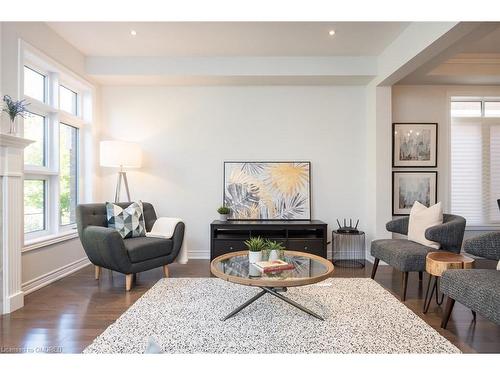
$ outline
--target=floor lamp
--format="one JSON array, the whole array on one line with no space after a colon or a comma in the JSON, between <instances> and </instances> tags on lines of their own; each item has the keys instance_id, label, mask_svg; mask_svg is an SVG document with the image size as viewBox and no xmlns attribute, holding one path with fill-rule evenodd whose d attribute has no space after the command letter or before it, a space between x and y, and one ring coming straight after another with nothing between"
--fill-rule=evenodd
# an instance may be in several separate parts
<instances>
[{"instance_id":1,"label":"floor lamp","mask_svg":"<svg viewBox=\"0 0 500 375\"><path fill-rule=\"evenodd\" d=\"M100 144L100 163L101 167L106 167L119 168L115 193L115 202L119 202L122 185L124 185L128 201L129 203L131 201L127 177L125 169L134 168L140 168L142 160L142 152L140 147L137 143L118 141L102 141Z\"/></svg>"}]
</instances>

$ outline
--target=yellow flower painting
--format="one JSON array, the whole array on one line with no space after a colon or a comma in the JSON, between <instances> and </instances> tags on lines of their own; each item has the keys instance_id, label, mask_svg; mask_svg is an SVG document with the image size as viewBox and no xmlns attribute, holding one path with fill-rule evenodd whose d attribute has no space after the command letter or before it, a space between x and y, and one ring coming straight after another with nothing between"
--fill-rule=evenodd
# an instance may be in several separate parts
<instances>
[{"instance_id":1,"label":"yellow flower painting","mask_svg":"<svg viewBox=\"0 0 500 375\"><path fill-rule=\"evenodd\" d=\"M241 220L310 220L310 162L224 162L224 205L231 209L230 219Z\"/></svg>"}]
</instances>

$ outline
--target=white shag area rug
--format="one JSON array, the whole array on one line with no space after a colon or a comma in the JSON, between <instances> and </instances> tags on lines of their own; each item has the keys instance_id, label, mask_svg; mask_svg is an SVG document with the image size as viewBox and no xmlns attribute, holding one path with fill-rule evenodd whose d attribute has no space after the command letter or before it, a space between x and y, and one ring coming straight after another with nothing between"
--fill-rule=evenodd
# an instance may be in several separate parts
<instances>
[{"instance_id":1,"label":"white shag area rug","mask_svg":"<svg viewBox=\"0 0 500 375\"><path fill-rule=\"evenodd\" d=\"M83 353L144 353L149 342L155 342L164 353L461 353L458 349L427 324L375 281L365 278L332 278L317 284L301 287L289 288L285 295L324 317L326 321L321 321L268 294L258 300L227 321L219 320L261 290L257 288L237 285L215 278L171 278L161 280L156 284L85 349Z\"/></svg>"}]
</instances>

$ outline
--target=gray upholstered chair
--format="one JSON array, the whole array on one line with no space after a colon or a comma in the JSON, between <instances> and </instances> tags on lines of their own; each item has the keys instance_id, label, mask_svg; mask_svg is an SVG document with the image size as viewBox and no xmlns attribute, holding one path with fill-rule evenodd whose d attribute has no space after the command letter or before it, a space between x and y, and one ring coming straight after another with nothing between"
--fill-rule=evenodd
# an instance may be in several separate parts
<instances>
[{"instance_id":1,"label":"gray upholstered chair","mask_svg":"<svg viewBox=\"0 0 500 375\"><path fill-rule=\"evenodd\" d=\"M98 279L102 268L108 269L126 274L126 291L130 290L136 273L163 266L164 275L168 278L168 270L167 265L173 262L179 254L183 240L185 227L183 223L178 223L171 239L144 237L129 238L123 239L117 230L107 227L106 204L82 204L77 206L76 217L78 232L85 251L90 260L96 267L96 279ZM146 231L151 231L153 225L157 218L154 208L150 203L143 203L143 208ZM125 203L115 203L123 208L129 206L130 202Z\"/></svg>"},{"instance_id":2,"label":"gray upholstered chair","mask_svg":"<svg viewBox=\"0 0 500 375\"><path fill-rule=\"evenodd\" d=\"M441 290L447 297L447 302L441 325L442 328L446 328L448 322L455 302L457 301L488 319L500 325L500 270L492 269L457 269L455 270L448 270L444 272L441 278ZM464 249L466 253L492 260L500 261L500 232L492 232L469 239L464 242Z\"/></svg>"},{"instance_id":3,"label":"gray upholstered chair","mask_svg":"<svg viewBox=\"0 0 500 375\"><path fill-rule=\"evenodd\" d=\"M419 280L422 281L422 275L425 270L426 260L427 253L437 250L406 239L382 239L371 242L371 255L375 258L371 278L374 279L380 259L403 273L401 301L405 301L409 272L419 272ZM443 214L443 223L426 229L425 236L428 240L437 242L441 245L440 250L447 251L458 253L460 252L465 229L466 221L463 217L455 215ZM386 229L390 232L406 235L408 234L408 229L409 217L403 217L391 221L386 224Z\"/></svg>"}]
</instances>

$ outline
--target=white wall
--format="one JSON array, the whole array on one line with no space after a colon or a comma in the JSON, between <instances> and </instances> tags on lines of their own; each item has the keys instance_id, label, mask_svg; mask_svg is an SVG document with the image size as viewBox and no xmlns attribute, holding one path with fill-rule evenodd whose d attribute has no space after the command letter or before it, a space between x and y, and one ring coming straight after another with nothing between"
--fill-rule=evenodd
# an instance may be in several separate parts
<instances>
[{"instance_id":1,"label":"white wall","mask_svg":"<svg viewBox=\"0 0 500 375\"><path fill-rule=\"evenodd\" d=\"M365 89L361 87L305 87L281 86L255 87L102 87L102 139L116 139L140 142L145 152L143 169L128 173L132 199L139 199L153 203L159 215L182 217L187 225L187 244L192 256L209 257L209 223L217 217L216 209L222 202L223 160L308 160L312 162L312 200L313 218L327 221L330 230L334 228L335 219L345 217L360 218L360 227L367 224L365 207L366 185L366 165L365 150L366 144ZM112 169L103 172L102 186L103 200L113 198L116 176Z\"/></svg>"},{"instance_id":2,"label":"white wall","mask_svg":"<svg viewBox=\"0 0 500 375\"><path fill-rule=\"evenodd\" d=\"M3 301L4 295L3 286L3 254L3 232L4 231L0 230L0 284L2 287L0 291L0 309L3 310ZM2 57L3 43L2 36L3 22L0 22L0 97L3 98L2 75ZM0 204L0 225L4 225L2 224L3 219L2 204ZM0 131L2 131L2 119L0 116ZM0 186L0 197L2 197L2 186Z\"/></svg>"},{"instance_id":3,"label":"white wall","mask_svg":"<svg viewBox=\"0 0 500 375\"><path fill-rule=\"evenodd\" d=\"M19 46L19 39L24 40L73 72L87 79L85 72L85 59L84 55L58 35L43 22L3 22L1 36L1 69L2 94L8 94L16 98L21 92L18 82ZM82 265L81 260L87 258L78 239L73 239L61 243L22 253L22 276L23 290L30 291L56 276L62 274L64 270L70 272L78 264ZM96 130L98 126L98 122L94 120L92 133L97 137ZM3 115L3 130L8 130L8 122ZM92 189L96 189L94 180L90 185ZM94 117L98 118L97 112Z\"/></svg>"},{"instance_id":4,"label":"white wall","mask_svg":"<svg viewBox=\"0 0 500 375\"><path fill-rule=\"evenodd\" d=\"M393 122L438 122L438 167L430 170L438 170L438 201L443 201L445 212L450 210L450 198L449 194L450 184L450 132L449 101L451 96L500 96L500 88L493 86L442 86L424 85L416 86L393 86L392 91L392 116ZM467 228L466 237L477 235L483 232ZM391 142L390 138L386 141Z\"/></svg>"},{"instance_id":5,"label":"white wall","mask_svg":"<svg viewBox=\"0 0 500 375\"><path fill-rule=\"evenodd\" d=\"M434 170L438 170L438 201L443 202L445 211L449 211L449 194L447 193L449 185L449 121L448 108L447 87L443 86L393 86L392 91L392 122L438 122L438 168L424 168L419 170ZM392 132L389 132L389 145L392 141ZM415 168L411 170L418 170L420 168ZM397 170L405 170L406 168Z\"/></svg>"}]
</instances>

